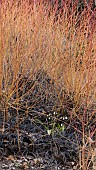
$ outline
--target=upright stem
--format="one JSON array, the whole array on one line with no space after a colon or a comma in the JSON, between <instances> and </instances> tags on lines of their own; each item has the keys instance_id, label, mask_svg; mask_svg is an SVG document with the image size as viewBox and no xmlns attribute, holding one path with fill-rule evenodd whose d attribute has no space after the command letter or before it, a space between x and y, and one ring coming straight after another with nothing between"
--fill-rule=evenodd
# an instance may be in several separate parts
<instances>
[{"instance_id":1,"label":"upright stem","mask_svg":"<svg viewBox=\"0 0 96 170\"><path fill-rule=\"evenodd\" d=\"M0 52L0 98L2 95L2 64L3 66L2 58L1 49Z\"/></svg>"},{"instance_id":2,"label":"upright stem","mask_svg":"<svg viewBox=\"0 0 96 170\"><path fill-rule=\"evenodd\" d=\"M1 20L1 16L0 18L0 24L1 22L0 27L0 98L2 95L2 78L3 72L2 74L3 70L3 55L2 57L3 51L3 45L2 34L2 30L1 23L2 25Z\"/></svg>"},{"instance_id":3,"label":"upright stem","mask_svg":"<svg viewBox=\"0 0 96 170\"><path fill-rule=\"evenodd\" d=\"M19 102L18 97L18 82L17 80L16 87L16 93L17 105L16 109L17 113L16 118L16 126L17 130L18 142L18 148L20 151L20 140L19 127L19 115L18 102Z\"/></svg>"},{"instance_id":4,"label":"upright stem","mask_svg":"<svg viewBox=\"0 0 96 170\"><path fill-rule=\"evenodd\" d=\"M82 139L83 144L82 151L82 162L83 170L86 170L85 163L85 135L84 122L82 122L82 136L83 134Z\"/></svg>"},{"instance_id":5,"label":"upright stem","mask_svg":"<svg viewBox=\"0 0 96 170\"><path fill-rule=\"evenodd\" d=\"M86 166L85 161L86 163L85 156L85 121L86 117L85 119L86 110L86 106L85 105L84 111L82 125L82 144L83 142L82 151L82 162L83 170L86 170Z\"/></svg>"}]
</instances>

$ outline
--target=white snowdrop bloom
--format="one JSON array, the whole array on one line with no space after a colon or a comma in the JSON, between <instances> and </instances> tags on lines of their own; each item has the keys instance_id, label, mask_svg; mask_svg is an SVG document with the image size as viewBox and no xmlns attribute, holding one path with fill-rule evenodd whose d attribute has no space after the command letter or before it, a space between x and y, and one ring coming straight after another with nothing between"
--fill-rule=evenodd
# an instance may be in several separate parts
<instances>
[{"instance_id":1,"label":"white snowdrop bloom","mask_svg":"<svg viewBox=\"0 0 96 170\"><path fill-rule=\"evenodd\" d=\"M51 135L52 132L53 131L48 129L47 131L48 135Z\"/></svg>"},{"instance_id":2,"label":"white snowdrop bloom","mask_svg":"<svg viewBox=\"0 0 96 170\"><path fill-rule=\"evenodd\" d=\"M52 113L55 115L56 113L57 112Z\"/></svg>"},{"instance_id":3,"label":"white snowdrop bloom","mask_svg":"<svg viewBox=\"0 0 96 170\"><path fill-rule=\"evenodd\" d=\"M64 131L65 127L64 124L61 124L62 131Z\"/></svg>"},{"instance_id":4,"label":"white snowdrop bloom","mask_svg":"<svg viewBox=\"0 0 96 170\"><path fill-rule=\"evenodd\" d=\"M66 116L65 119L66 120L69 118Z\"/></svg>"}]
</instances>

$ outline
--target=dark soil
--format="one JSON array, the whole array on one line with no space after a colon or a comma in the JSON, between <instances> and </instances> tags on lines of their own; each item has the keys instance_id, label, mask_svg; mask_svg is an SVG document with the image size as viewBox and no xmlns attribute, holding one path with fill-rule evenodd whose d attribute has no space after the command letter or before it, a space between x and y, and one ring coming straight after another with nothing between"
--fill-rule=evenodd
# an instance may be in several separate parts
<instances>
[{"instance_id":1,"label":"dark soil","mask_svg":"<svg viewBox=\"0 0 96 170\"><path fill-rule=\"evenodd\" d=\"M15 101L16 97L16 93L15 92L9 102L11 107L8 110L8 120L5 122L3 109L0 112L1 117L0 118L0 170L19 170L23 169L34 170L75 170L79 169L79 147L81 143L81 137L70 125L69 117L68 112L68 108L72 110L72 101L69 101L68 96L64 98L64 102L62 101L63 108L61 108L58 98L58 90L56 89L55 85L48 75L44 72L39 72L32 81L28 78L20 78L18 86L19 88L19 99L20 108L17 115L16 105L14 101ZM0 106L4 107L4 96ZM62 99L62 92L60 95ZM58 110L58 113L55 111ZM27 107L29 108L27 111ZM14 86L15 89L15 83ZM78 126L78 121L77 124Z\"/></svg>"},{"instance_id":2,"label":"dark soil","mask_svg":"<svg viewBox=\"0 0 96 170\"><path fill-rule=\"evenodd\" d=\"M48 131L44 126L45 126L47 121L49 127L51 127L50 122L48 122L47 118L49 117L42 115L44 116L38 116L38 120L37 121L36 114L33 113L34 116L30 115L19 123L19 129L17 129L16 125L16 121L14 117L10 119L6 124L5 122L5 128L3 133L0 132L0 170L20 170L24 169L33 170L75 170L79 169L79 143L77 139L79 139L78 132L76 135L76 132L68 126L65 126L65 129L61 130L58 126L55 126L54 130L49 136ZM92 168L89 169L92 170Z\"/></svg>"},{"instance_id":3,"label":"dark soil","mask_svg":"<svg viewBox=\"0 0 96 170\"><path fill-rule=\"evenodd\" d=\"M20 169L35 169L33 170L46 169L44 170L66 169L64 170L71 169L69 170L76 168L78 164L78 143L76 143L76 139L74 131L70 130L70 128L66 127L68 128L64 131L60 131L56 126L52 134L48 135L48 133L44 125L45 116L38 117L38 121L36 118L36 113L32 112L34 116L31 115L24 119L19 125L19 130L16 129L16 121L14 117L10 119L6 124L5 122L5 128L3 133L0 133L0 150L1 154L0 167L2 169L15 169L13 170ZM43 122L43 125L40 123Z\"/></svg>"}]
</instances>

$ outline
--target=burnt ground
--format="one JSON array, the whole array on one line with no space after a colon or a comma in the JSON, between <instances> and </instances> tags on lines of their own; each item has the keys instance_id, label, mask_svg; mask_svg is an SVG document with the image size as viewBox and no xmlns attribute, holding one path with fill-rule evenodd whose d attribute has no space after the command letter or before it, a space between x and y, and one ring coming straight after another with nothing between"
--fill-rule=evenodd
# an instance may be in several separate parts
<instances>
[{"instance_id":1,"label":"burnt ground","mask_svg":"<svg viewBox=\"0 0 96 170\"><path fill-rule=\"evenodd\" d=\"M44 124L45 118L48 116L42 116L38 118L38 121L36 118L36 114L35 113L35 117L31 116L29 116L23 120L22 121L19 125L19 130L16 129L16 122L15 118L14 118L10 120L5 124L5 128L4 133L0 133L0 169L12 170L21 169L48 170L65 169L63 170L72 169L77 169L78 163L78 143L76 143L76 135L73 130L69 128L68 126L66 130L62 130L55 126L54 131L50 134L48 134L48 131L46 127L45 129L45 122ZM43 124L41 123L43 120ZM50 122L49 125L50 127Z\"/></svg>"},{"instance_id":2,"label":"burnt ground","mask_svg":"<svg viewBox=\"0 0 96 170\"><path fill-rule=\"evenodd\" d=\"M0 121L0 170L20 170L24 169L33 170L75 170L79 169L79 146L82 145L81 138L80 134L71 127L75 125L80 127L80 122L73 119L70 123L70 118L68 112L73 106L72 101L69 100L68 96L65 95L64 100L62 103L63 109L60 108L61 104L57 98L62 98L62 93L58 96L58 92L56 89L55 85L48 75L44 72L39 72L32 81L26 77L22 79L21 77L18 85L19 97L19 103L20 107L17 113L16 106L16 93L13 93L13 95L10 99L9 103L10 103L8 111L8 119L9 120L5 121L4 112L4 106L5 108L4 101L6 104L6 96L1 100ZM89 170L92 170L92 164ZM14 86L15 89L15 83Z\"/></svg>"},{"instance_id":3,"label":"burnt ground","mask_svg":"<svg viewBox=\"0 0 96 170\"><path fill-rule=\"evenodd\" d=\"M4 129L0 129L1 130L0 135L0 170L20 170L24 169L33 170L75 170L79 169L79 148L80 144L82 144L80 135L70 126L69 121L66 116L64 117L52 114L49 115L37 114L36 111L32 111L32 113L28 114L28 116L23 118L18 121L19 126L18 127L16 121L16 117L15 115L4 124ZM92 168L93 164L90 164L90 166L89 170L93 170ZM2 123L2 119L0 119L0 126Z\"/></svg>"}]
</instances>

